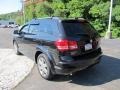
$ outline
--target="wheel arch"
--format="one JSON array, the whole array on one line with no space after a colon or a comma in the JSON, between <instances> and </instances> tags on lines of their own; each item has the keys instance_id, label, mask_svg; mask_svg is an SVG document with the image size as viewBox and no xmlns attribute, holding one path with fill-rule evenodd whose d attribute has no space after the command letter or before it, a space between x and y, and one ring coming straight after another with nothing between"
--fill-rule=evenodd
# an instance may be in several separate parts
<instances>
[{"instance_id":1,"label":"wheel arch","mask_svg":"<svg viewBox=\"0 0 120 90\"><path fill-rule=\"evenodd\" d=\"M38 51L36 51L35 56L35 62L37 65L37 59L40 54L44 52Z\"/></svg>"},{"instance_id":2,"label":"wheel arch","mask_svg":"<svg viewBox=\"0 0 120 90\"><path fill-rule=\"evenodd\" d=\"M37 59L39 55L43 53L43 54L47 55L49 64L51 64L49 66L51 67L53 74L54 72L54 63L55 65L54 60L52 56L48 50L44 47L40 47L38 48L37 49L37 50L35 54L35 62L37 65Z\"/></svg>"},{"instance_id":3,"label":"wheel arch","mask_svg":"<svg viewBox=\"0 0 120 90\"><path fill-rule=\"evenodd\" d=\"M35 61L37 61L37 59L38 55L42 53L48 56L49 61L53 61L53 58L50 52L49 53L49 49L48 51L47 48L42 46L38 46L35 54Z\"/></svg>"}]
</instances>

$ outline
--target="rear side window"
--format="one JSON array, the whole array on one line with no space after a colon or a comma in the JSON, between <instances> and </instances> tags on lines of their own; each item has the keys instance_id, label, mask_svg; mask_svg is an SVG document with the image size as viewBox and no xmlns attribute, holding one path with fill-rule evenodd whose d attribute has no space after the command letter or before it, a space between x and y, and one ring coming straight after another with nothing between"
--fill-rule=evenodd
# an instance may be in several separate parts
<instances>
[{"instance_id":1,"label":"rear side window","mask_svg":"<svg viewBox=\"0 0 120 90\"><path fill-rule=\"evenodd\" d=\"M29 33L34 34L38 34L39 30L39 25L30 25L29 32Z\"/></svg>"},{"instance_id":2,"label":"rear side window","mask_svg":"<svg viewBox=\"0 0 120 90\"><path fill-rule=\"evenodd\" d=\"M40 31L43 32L48 33L46 34L54 35L58 34L58 30L57 21L53 20L44 20L40 22Z\"/></svg>"},{"instance_id":3,"label":"rear side window","mask_svg":"<svg viewBox=\"0 0 120 90\"><path fill-rule=\"evenodd\" d=\"M87 22L73 21L64 21L62 22L63 26L63 27L67 36L76 36L82 34L93 34L95 31L95 29Z\"/></svg>"}]
</instances>

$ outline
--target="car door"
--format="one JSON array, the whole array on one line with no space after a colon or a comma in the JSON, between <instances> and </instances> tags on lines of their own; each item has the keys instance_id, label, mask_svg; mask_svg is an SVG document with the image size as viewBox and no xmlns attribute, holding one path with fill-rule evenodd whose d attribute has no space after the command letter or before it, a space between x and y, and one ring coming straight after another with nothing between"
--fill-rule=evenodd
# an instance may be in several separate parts
<instances>
[{"instance_id":1,"label":"car door","mask_svg":"<svg viewBox=\"0 0 120 90\"><path fill-rule=\"evenodd\" d=\"M19 35L18 39L17 37L17 41L19 48L20 52L24 54L27 52L26 42L27 44L26 39L27 34L28 36L29 25L24 25L21 29Z\"/></svg>"},{"instance_id":2,"label":"car door","mask_svg":"<svg viewBox=\"0 0 120 90\"><path fill-rule=\"evenodd\" d=\"M25 54L32 59L34 59L34 58L36 51L36 47L38 44L39 42L40 44L39 39L39 25L37 24L31 24L30 23L29 28L28 34L25 35L23 39L24 39L25 43L24 42L25 49L25 51L26 49Z\"/></svg>"}]
</instances>

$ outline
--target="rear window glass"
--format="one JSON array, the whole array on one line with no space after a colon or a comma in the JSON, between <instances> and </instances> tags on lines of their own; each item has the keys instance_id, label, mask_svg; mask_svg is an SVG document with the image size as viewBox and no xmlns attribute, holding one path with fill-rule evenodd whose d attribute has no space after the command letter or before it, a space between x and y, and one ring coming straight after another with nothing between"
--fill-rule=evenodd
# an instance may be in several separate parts
<instances>
[{"instance_id":1,"label":"rear window glass","mask_svg":"<svg viewBox=\"0 0 120 90\"><path fill-rule=\"evenodd\" d=\"M63 21L63 23L62 21L63 27L65 31L65 32L67 35L68 36L75 36L83 34L93 34L95 31L94 27L92 27L92 25L87 22L73 21L75 22L71 21L73 22L69 21L65 22L67 21Z\"/></svg>"}]
</instances>

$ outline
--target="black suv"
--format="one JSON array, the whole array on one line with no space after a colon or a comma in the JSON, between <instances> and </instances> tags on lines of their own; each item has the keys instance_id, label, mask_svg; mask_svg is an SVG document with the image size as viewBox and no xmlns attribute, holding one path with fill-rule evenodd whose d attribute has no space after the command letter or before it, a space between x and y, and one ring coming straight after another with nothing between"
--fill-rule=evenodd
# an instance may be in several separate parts
<instances>
[{"instance_id":1,"label":"black suv","mask_svg":"<svg viewBox=\"0 0 120 90\"><path fill-rule=\"evenodd\" d=\"M22 26L20 30L15 30L13 36L14 34L13 43L16 54L24 54L35 61L36 62L41 76L46 79L52 79L53 76L57 74L61 74L65 75L72 74L72 73L77 71L82 70L89 67L89 66L94 65L100 62L101 54L102 56L102 51L100 45L100 36L96 31L94 28L87 20L78 18L79 19L61 19L57 17L47 17L49 18L35 19L29 22Z\"/></svg>"}]
</instances>

